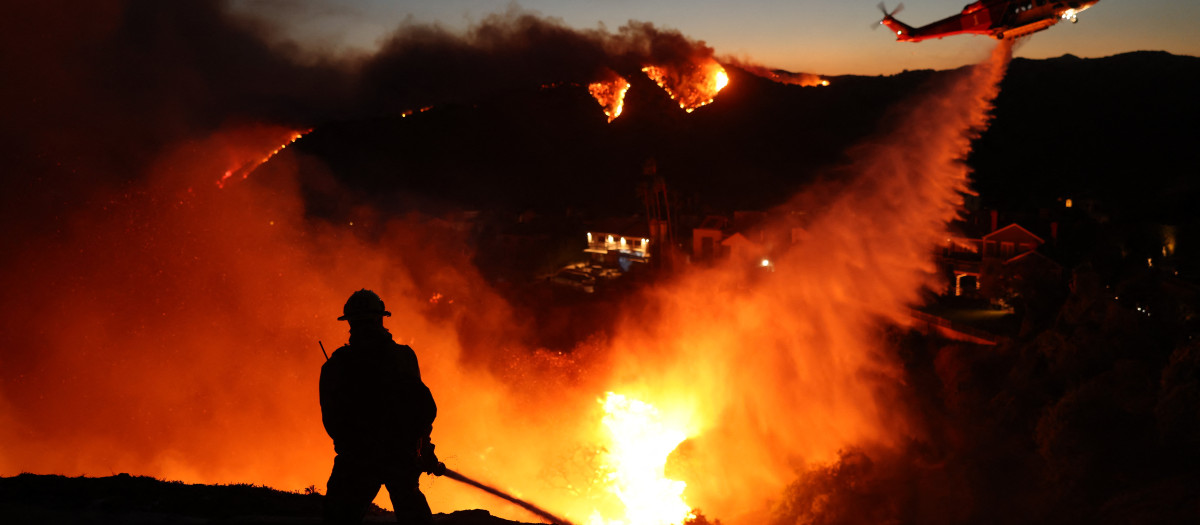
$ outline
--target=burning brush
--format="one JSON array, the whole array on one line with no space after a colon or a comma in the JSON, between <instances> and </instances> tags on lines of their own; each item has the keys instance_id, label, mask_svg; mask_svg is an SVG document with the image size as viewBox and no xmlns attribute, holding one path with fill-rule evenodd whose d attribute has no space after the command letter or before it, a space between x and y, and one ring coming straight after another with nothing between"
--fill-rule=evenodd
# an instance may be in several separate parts
<instances>
[{"instance_id":1,"label":"burning brush","mask_svg":"<svg viewBox=\"0 0 1200 525\"><path fill-rule=\"evenodd\" d=\"M717 94L729 83L728 75L722 66L714 60L710 59L705 62L685 70L652 65L644 67L642 71L652 80L668 93L671 98L679 103L680 107L689 113L712 102Z\"/></svg>"},{"instance_id":2,"label":"burning brush","mask_svg":"<svg viewBox=\"0 0 1200 525\"><path fill-rule=\"evenodd\" d=\"M243 158L232 158L230 163L234 166L226 170L222 176L215 184L220 188L224 188L226 183L231 179L237 176L244 180L260 166L264 164L289 145L297 140L304 135L312 131L311 129L301 131L289 130L285 132L283 137L281 137L282 143L266 154L260 157L247 159Z\"/></svg>"},{"instance_id":3,"label":"burning brush","mask_svg":"<svg viewBox=\"0 0 1200 525\"><path fill-rule=\"evenodd\" d=\"M588 87L588 91L604 109L604 112L610 122L620 116L623 110L625 94L631 85L624 78L617 76L613 80L591 83Z\"/></svg>"}]
</instances>

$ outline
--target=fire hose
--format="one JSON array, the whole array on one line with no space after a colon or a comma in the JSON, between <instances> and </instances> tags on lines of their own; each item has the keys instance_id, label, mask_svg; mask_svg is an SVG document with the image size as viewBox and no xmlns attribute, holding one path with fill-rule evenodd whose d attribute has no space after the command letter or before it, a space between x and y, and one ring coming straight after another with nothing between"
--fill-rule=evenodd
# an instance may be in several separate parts
<instances>
[{"instance_id":1,"label":"fire hose","mask_svg":"<svg viewBox=\"0 0 1200 525\"><path fill-rule=\"evenodd\" d=\"M552 525L574 525L570 522L556 516L534 505L496 489L469 478L459 473L447 468L441 475L479 489L519 506L524 509L548 521Z\"/></svg>"}]
</instances>

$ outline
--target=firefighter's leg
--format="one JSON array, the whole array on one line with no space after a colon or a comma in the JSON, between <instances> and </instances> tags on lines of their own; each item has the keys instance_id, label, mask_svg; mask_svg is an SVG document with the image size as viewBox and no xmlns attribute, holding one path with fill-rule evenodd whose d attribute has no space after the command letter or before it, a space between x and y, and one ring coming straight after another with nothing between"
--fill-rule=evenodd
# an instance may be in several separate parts
<instances>
[{"instance_id":1,"label":"firefighter's leg","mask_svg":"<svg viewBox=\"0 0 1200 525\"><path fill-rule=\"evenodd\" d=\"M390 480L386 485L390 496L398 523L404 525L427 525L431 522L432 516L431 509L424 494L420 491L419 482L420 472L408 472L395 477L398 479Z\"/></svg>"},{"instance_id":2,"label":"firefighter's leg","mask_svg":"<svg viewBox=\"0 0 1200 525\"><path fill-rule=\"evenodd\" d=\"M327 490L323 506L323 524L357 524L361 523L368 507L378 493L381 481L370 465L339 454L335 459L334 466L327 485Z\"/></svg>"}]
</instances>

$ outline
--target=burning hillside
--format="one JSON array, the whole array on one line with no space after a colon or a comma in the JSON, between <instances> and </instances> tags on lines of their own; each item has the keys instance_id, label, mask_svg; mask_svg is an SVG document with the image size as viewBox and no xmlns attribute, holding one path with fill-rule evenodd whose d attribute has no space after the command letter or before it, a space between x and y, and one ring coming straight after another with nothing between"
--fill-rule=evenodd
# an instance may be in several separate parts
<instances>
[{"instance_id":1,"label":"burning hillside","mask_svg":"<svg viewBox=\"0 0 1200 525\"><path fill-rule=\"evenodd\" d=\"M230 128L162 156L139 187L118 195L102 194L80 209L60 241L33 241L38 259L19 262L8 275L24 275L7 300L41 305L22 314L9 302L10 326L35 327L16 344L44 350L14 357L6 402L8 456L3 469L101 473L115 461L127 469L196 483L252 479L284 487L303 487L323 479L329 465L329 443L320 430L312 390L321 359L315 341L341 341L344 329L332 320L347 291L367 284L385 296L395 316L394 334L417 349L442 411L433 436L451 464L517 494L536 494L539 504L580 523L679 523L696 506L735 522L764 509L765 499L785 487L796 465L829 462L847 445L892 442L895 428L865 374L887 376L892 365L876 351L873 326L914 299L927 278L924 245L954 213L966 170L958 163L971 130L980 125L1004 58L950 86L961 104L919 104L939 126L923 142L862 152L871 161L813 231L826 255L815 259L800 245L771 283L750 281L737 265L689 274L648 294L639 315L620 322L607 339L575 350L567 360L583 373L566 378L535 349L514 347L523 327L471 267L460 237L417 216L395 221L362 209L351 222L331 223L307 218L293 178L297 167L312 160L277 148L296 134L271 128ZM883 255L870 282L846 272L853 249L843 232L873 231L893 239L898 227L925 232ZM436 508L461 508L494 504L480 496L441 483L428 491ZM234 167L276 152L277 156L235 184L212 186ZM869 215L854 211L860 201L890 198L907 190L909 207L868 206L888 214ZM428 298L436 293L454 298L452 311L435 314ZM47 311L72 329L51 331L37 312ZM255 142L272 144L253 156L230 149ZM905 153L907 164L889 160L906 146L926 149ZM665 473L673 461L684 474L678 481ZM72 390L52 388L59 378L71 378ZM792 423L761 424L784 412ZM556 384L554 397L539 395L544 384ZM513 363L500 357L529 355ZM682 442L687 455L673 454Z\"/></svg>"},{"instance_id":2,"label":"burning hillside","mask_svg":"<svg viewBox=\"0 0 1200 525\"><path fill-rule=\"evenodd\" d=\"M719 92L729 83L728 74L714 59L707 62L682 71L654 65L644 67L642 71L669 94L671 98L679 103L680 107L689 113L700 107L711 103Z\"/></svg>"},{"instance_id":3,"label":"burning hillside","mask_svg":"<svg viewBox=\"0 0 1200 525\"><path fill-rule=\"evenodd\" d=\"M588 87L589 92L603 108L609 122L620 116L623 110L625 93L629 88L629 84L625 79L618 76L611 80L592 83Z\"/></svg>"},{"instance_id":4,"label":"burning hillside","mask_svg":"<svg viewBox=\"0 0 1200 525\"><path fill-rule=\"evenodd\" d=\"M701 42L690 40L676 31L660 29L649 23L631 22L614 34L601 30L577 31L519 11L491 16L463 37L432 27L401 27L365 69L362 81L370 100L391 108L479 99L479 92L544 85L578 86L598 98L610 120L618 115L625 77L644 71L687 111L711 102L728 78L713 57L713 50Z\"/></svg>"},{"instance_id":5,"label":"burning hillside","mask_svg":"<svg viewBox=\"0 0 1200 525\"><path fill-rule=\"evenodd\" d=\"M257 153L266 148L260 143L256 148L252 142L259 136L234 137L229 140L230 144L226 147L229 157L229 168L224 172L216 183L219 188L223 188L232 179L246 179L260 166L268 161L282 150L311 130L303 131L279 130L273 140L280 144L265 154Z\"/></svg>"}]
</instances>

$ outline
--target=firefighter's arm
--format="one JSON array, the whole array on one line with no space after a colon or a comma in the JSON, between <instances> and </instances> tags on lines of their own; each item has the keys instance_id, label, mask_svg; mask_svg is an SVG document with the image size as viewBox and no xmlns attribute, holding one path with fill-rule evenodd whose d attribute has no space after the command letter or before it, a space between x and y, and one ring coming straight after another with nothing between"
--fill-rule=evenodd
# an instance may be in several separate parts
<instances>
[{"instance_id":1,"label":"firefighter's arm","mask_svg":"<svg viewBox=\"0 0 1200 525\"><path fill-rule=\"evenodd\" d=\"M446 465L439 461L434 451L435 447L427 436L423 440L419 455L419 460L418 464L422 472L428 473L434 475L441 476L446 473Z\"/></svg>"},{"instance_id":2,"label":"firefighter's arm","mask_svg":"<svg viewBox=\"0 0 1200 525\"><path fill-rule=\"evenodd\" d=\"M329 436L336 441L342 427L341 422L340 407L335 406L339 388L335 373L331 370L328 361L322 368L319 380L319 399L322 415L322 422Z\"/></svg>"}]
</instances>

